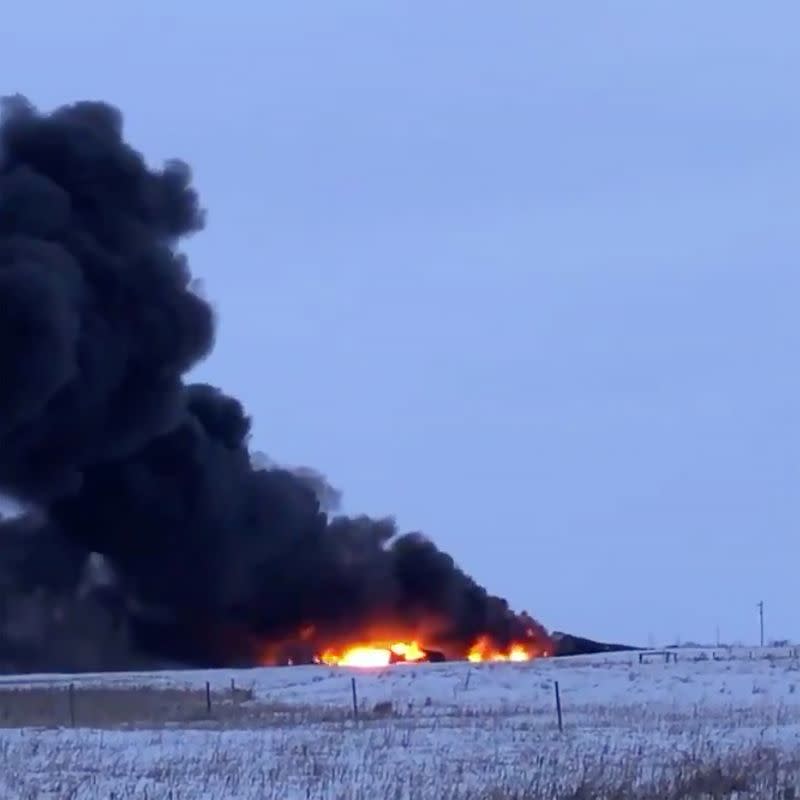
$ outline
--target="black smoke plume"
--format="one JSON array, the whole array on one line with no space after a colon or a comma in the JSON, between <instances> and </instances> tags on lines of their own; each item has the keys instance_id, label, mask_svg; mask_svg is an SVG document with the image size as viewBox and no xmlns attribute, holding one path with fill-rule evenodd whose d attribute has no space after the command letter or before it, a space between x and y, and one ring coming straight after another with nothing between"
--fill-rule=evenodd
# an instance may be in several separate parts
<instances>
[{"instance_id":1,"label":"black smoke plume","mask_svg":"<svg viewBox=\"0 0 800 800\"><path fill-rule=\"evenodd\" d=\"M334 516L339 495L318 472L280 467L249 450L250 420L239 402L213 386L185 383L186 373L212 350L215 326L211 307L193 291L192 276L178 243L204 227L204 218L187 164L175 160L156 171L124 140L122 113L105 103L81 102L44 114L18 96L5 102L0 130L0 491L31 510L26 517L0 523L0 555L7 598L36 595L50 618L57 602L74 605L90 568L89 553L104 556L114 619L123 619L132 640L120 646L117 662L134 663L142 652L212 663L252 659L261 642L278 641L310 628L322 639L389 620L403 630L432 628L443 643L466 645L486 633L502 644L540 627L476 584L427 538L418 533L399 535L392 521ZM72 663L69 640L49 659ZM99 625L82 638L103 640L107 632Z\"/></svg>"}]
</instances>

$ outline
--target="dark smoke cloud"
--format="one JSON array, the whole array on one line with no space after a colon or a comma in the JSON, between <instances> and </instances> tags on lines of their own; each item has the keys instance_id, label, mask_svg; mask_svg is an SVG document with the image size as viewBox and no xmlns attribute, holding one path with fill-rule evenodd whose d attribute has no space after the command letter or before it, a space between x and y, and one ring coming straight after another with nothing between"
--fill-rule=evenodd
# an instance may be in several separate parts
<instances>
[{"instance_id":1,"label":"dark smoke cloud","mask_svg":"<svg viewBox=\"0 0 800 800\"><path fill-rule=\"evenodd\" d=\"M341 495L314 469L282 467L249 449L250 420L239 402L211 385L185 383L184 376L212 348L214 329L212 309L196 292L186 261L176 248L181 239L203 229L204 217L186 165L176 160L155 171L124 141L121 113L104 103L82 102L43 115L19 97L6 102L0 130L0 490L47 513L47 524L35 524L22 574L29 583L73 585L88 552L102 553L113 566L123 593L195 637L197 630L240 630L255 638L289 636L309 624L328 635L387 618L410 629L435 619L443 639L464 644L487 632L506 643L534 622L511 612L504 600L489 595L422 534L399 535L392 520L334 517Z\"/></svg>"},{"instance_id":2,"label":"dark smoke cloud","mask_svg":"<svg viewBox=\"0 0 800 800\"><path fill-rule=\"evenodd\" d=\"M141 156L123 143L121 113L100 103L82 103L60 109L49 116L41 115L18 97L5 104L0 140L0 478L5 490L25 500L44 503L69 491L78 491L84 466L125 458L161 434L173 429L184 411L182 374L210 350L214 336L211 308L188 289L190 276L186 262L171 247L179 237L202 229L203 219L187 166L175 161L159 172L148 170Z\"/></svg>"}]
</instances>

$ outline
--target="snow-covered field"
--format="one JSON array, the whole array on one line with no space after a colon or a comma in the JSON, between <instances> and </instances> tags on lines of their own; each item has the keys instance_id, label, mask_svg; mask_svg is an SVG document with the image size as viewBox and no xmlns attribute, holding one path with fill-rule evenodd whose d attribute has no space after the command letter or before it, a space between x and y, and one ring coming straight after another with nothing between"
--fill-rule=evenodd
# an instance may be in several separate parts
<instances>
[{"instance_id":1,"label":"snow-covered field","mask_svg":"<svg viewBox=\"0 0 800 800\"><path fill-rule=\"evenodd\" d=\"M698 797L702 781L731 788L749 781L753 792L740 797L790 797L800 750L800 662L790 650L720 652L681 651L677 664L652 655L640 663L637 654L536 661L523 664L440 664L400 665L372 671L309 667L71 677L36 676L0 680L0 688L75 685L76 727L48 728L8 728L0 730L0 798L165 798L193 800L291 798L448 800L480 798L603 797L600 786L616 791L639 786L651 796ZM206 680L212 687L212 717L199 714L174 724L80 728L80 712L90 686L132 691L140 687L205 689ZM254 692L234 713L217 713L230 705L231 681ZM564 731L557 729L554 682L560 683ZM351 679L355 675L360 719L353 720Z\"/></svg>"}]
</instances>

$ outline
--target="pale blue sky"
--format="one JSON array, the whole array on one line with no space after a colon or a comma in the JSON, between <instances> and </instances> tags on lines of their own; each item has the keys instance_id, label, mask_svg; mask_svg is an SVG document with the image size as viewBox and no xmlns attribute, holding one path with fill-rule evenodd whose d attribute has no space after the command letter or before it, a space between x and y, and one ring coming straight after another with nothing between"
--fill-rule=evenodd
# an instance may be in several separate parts
<instances>
[{"instance_id":1,"label":"pale blue sky","mask_svg":"<svg viewBox=\"0 0 800 800\"><path fill-rule=\"evenodd\" d=\"M190 161L209 214L209 229L190 245L193 262L220 314L218 346L199 374L243 398L255 418L255 446L282 460L318 466L345 492L346 510L396 515L402 527L424 529L482 582L553 627L614 639L713 639L718 624L723 638L757 639L756 601L767 601L768 635L800 638L797 579L800 550L800 380L798 370L800 275L800 104L798 98L800 7L795 1L678 0L553 2L300 2L40 2L4 11L0 68L2 93L21 91L44 108L82 98L111 100L126 112L128 136L156 162L177 155Z\"/></svg>"}]
</instances>

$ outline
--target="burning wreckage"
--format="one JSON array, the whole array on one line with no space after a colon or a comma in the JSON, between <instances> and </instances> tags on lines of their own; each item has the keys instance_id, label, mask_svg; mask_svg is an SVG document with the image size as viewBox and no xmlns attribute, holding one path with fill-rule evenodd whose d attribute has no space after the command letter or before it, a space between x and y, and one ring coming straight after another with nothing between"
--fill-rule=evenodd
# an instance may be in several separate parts
<instances>
[{"instance_id":1,"label":"burning wreckage","mask_svg":"<svg viewBox=\"0 0 800 800\"><path fill-rule=\"evenodd\" d=\"M307 647L295 642L288 646L266 648L259 662L265 664L324 664L330 666L357 667L381 667L395 664L437 662L452 660L463 660L475 663L482 662L522 662L549 655L547 639L532 632L527 640L513 643L505 649L498 648L487 636L481 636L467 651L453 646L440 649L423 646L416 640L403 641L391 636L372 634L354 638L336 646L321 647L312 643L313 639L309 637Z\"/></svg>"},{"instance_id":2,"label":"burning wreckage","mask_svg":"<svg viewBox=\"0 0 800 800\"><path fill-rule=\"evenodd\" d=\"M0 136L0 494L14 502L17 512L0 520L0 667L9 670L123 669L172 664L262 664L310 661L347 665L459 658L478 660L524 660L554 652L554 641L540 624L482 587L424 534L398 532L393 521L337 514L338 492L315 470L284 468L249 450L250 420L240 402L217 388L185 377L213 348L215 329L212 307L198 292L179 242L203 228L205 219L186 164L175 160L155 170L124 140L122 113L101 102L80 102L42 114L21 96L4 101ZM102 580L96 579L98 558L104 566Z\"/></svg>"}]
</instances>

